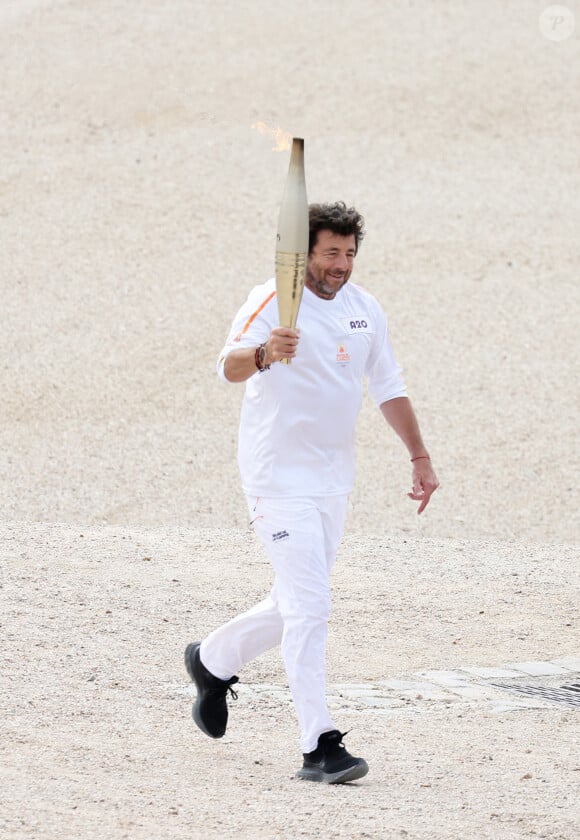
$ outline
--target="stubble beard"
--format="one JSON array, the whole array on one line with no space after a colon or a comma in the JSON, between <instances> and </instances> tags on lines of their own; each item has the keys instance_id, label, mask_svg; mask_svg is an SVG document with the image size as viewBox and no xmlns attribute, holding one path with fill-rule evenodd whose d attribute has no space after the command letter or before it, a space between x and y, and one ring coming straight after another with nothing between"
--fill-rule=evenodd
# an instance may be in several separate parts
<instances>
[{"instance_id":1,"label":"stubble beard","mask_svg":"<svg viewBox=\"0 0 580 840\"><path fill-rule=\"evenodd\" d=\"M306 279L306 286L319 297L326 300L331 300L335 298L337 294L344 286L348 280L348 276L343 276L341 285L336 288L331 288L325 284L324 277L320 279L315 278L311 272L312 271L307 270Z\"/></svg>"}]
</instances>

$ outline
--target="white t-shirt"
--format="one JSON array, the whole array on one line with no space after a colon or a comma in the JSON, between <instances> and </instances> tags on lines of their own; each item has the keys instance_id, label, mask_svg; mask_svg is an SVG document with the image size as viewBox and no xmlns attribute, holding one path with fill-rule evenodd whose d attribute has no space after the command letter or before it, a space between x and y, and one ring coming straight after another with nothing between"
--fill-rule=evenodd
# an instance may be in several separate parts
<instances>
[{"instance_id":1,"label":"white t-shirt","mask_svg":"<svg viewBox=\"0 0 580 840\"><path fill-rule=\"evenodd\" d=\"M349 281L331 301L321 299L305 287L297 323L301 333L296 356L289 365L276 363L268 370L256 373L247 380L240 420L238 458L244 492L248 495L270 497L327 496L351 493L355 474L355 427L362 401L364 377L368 377L368 390L377 405L394 398L406 396L405 385L388 336L386 316L375 297ZM224 360L235 349L257 346L268 339L271 331L279 322L274 279L254 288L234 319L228 339L218 361L218 373L225 381Z\"/></svg>"}]
</instances>

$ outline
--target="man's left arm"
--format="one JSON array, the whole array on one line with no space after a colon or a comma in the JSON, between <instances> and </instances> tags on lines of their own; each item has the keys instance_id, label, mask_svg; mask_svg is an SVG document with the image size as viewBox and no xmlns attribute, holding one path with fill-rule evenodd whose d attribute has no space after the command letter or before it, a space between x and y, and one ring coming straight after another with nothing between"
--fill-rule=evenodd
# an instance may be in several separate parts
<instances>
[{"instance_id":1,"label":"man's left arm","mask_svg":"<svg viewBox=\"0 0 580 840\"><path fill-rule=\"evenodd\" d=\"M413 467L412 474L412 491L407 494L411 499L421 502L417 511L418 515L425 509L433 492L437 489L439 483L431 464L429 454L424 444L415 412L408 397L396 397L381 403L380 409L386 420L403 442L408 450Z\"/></svg>"}]
</instances>

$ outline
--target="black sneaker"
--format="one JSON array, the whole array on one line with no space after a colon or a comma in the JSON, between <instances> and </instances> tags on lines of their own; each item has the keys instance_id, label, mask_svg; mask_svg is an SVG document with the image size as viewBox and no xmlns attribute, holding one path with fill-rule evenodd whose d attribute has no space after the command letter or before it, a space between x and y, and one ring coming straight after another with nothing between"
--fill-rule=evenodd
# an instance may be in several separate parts
<instances>
[{"instance_id":1,"label":"black sneaker","mask_svg":"<svg viewBox=\"0 0 580 840\"><path fill-rule=\"evenodd\" d=\"M346 733L342 734L337 729L323 734L319 736L317 749L310 753L303 754L304 761L303 766L296 774L298 778L329 784L346 783L360 778L368 774L368 765L364 759L351 756L342 743L342 739Z\"/></svg>"},{"instance_id":2,"label":"black sneaker","mask_svg":"<svg viewBox=\"0 0 580 840\"><path fill-rule=\"evenodd\" d=\"M197 687L197 698L192 710L192 715L196 724L204 733L213 738L222 738L226 731L228 715L226 697L228 690L233 698L237 700L237 693L230 687L239 681L237 675L224 681L211 674L200 661L200 642L188 644L185 653L185 666L190 677Z\"/></svg>"}]
</instances>

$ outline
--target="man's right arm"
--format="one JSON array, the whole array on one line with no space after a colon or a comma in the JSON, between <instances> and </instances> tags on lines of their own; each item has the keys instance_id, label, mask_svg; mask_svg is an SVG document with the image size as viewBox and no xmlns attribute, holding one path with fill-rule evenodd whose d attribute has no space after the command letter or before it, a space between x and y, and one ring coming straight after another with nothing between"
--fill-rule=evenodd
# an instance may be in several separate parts
<instances>
[{"instance_id":1,"label":"man's right arm","mask_svg":"<svg viewBox=\"0 0 580 840\"><path fill-rule=\"evenodd\" d=\"M291 359L295 357L299 338L299 330L282 327L277 327L272 330L268 340L264 343L265 351L264 365L268 366L285 358ZM259 371L256 365L256 347L246 347L233 350L227 355L224 364L224 374L227 380L233 383L245 381Z\"/></svg>"}]
</instances>

